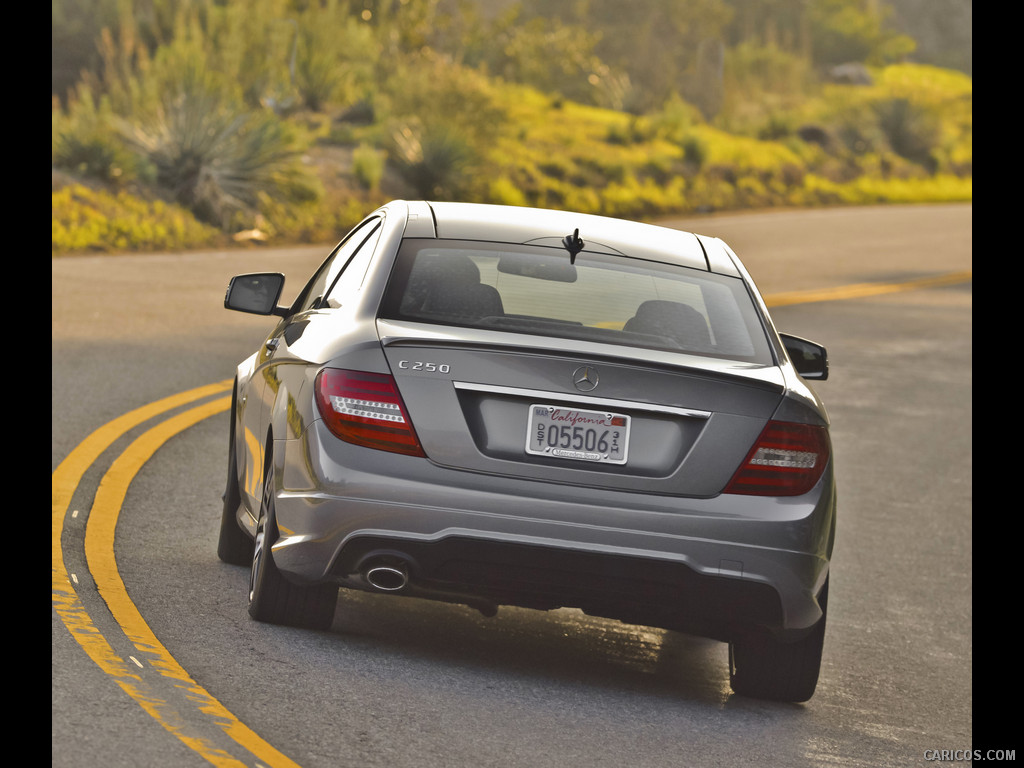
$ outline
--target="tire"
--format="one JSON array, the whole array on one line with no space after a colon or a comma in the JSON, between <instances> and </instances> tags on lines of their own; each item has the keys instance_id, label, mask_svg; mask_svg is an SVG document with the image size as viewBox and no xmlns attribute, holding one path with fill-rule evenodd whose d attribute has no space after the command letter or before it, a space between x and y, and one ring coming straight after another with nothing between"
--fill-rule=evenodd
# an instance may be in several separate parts
<instances>
[{"instance_id":1,"label":"tire","mask_svg":"<svg viewBox=\"0 0 1024 768\"><path fill-rule=\"evenodd\" d=\"M218 556L223 562L241 566L248 565L252 562L253 541L238 523L236 515L241 502L237 477L237 462L235 454L234 441L232 437L229 453L229 464L218 544Z\"/></svg>"},{"instance_id":2,"label":"tire","mask_svg":"<svg viewBox=\"0 0 1024 768\"><path fill-rule=\"evenodd\" d=\"M810 699L815 691L819 676L826 624L828 585L827 579L819 599L823 616L810 632L795 642L780 642L766 632L747 635L732 641L729 646L730 681L733 691L737 694L754 698L791 702L804 702Z\"/></svg>"},{"instance_id":3,"label":"tire","mask_svg":"<svg viewBox=\"0 0 1024 768\"><path fill-rule=\"evenodd\" d=\"M286 580L274 563L271 548L278 536L275 514L275 483L273 465L268 455L268 467L255 543L251 551L251 574L250 578L248 612L253 619L264 622L317 629L327 629L332 625L338 591L337 587L330 585L299 586Z\"/></svg>"}]
</instances>

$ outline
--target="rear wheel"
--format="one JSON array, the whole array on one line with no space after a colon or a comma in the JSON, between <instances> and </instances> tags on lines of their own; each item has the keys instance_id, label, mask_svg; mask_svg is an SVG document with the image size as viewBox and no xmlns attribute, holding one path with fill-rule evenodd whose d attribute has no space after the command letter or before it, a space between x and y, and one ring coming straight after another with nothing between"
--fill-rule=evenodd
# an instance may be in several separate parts
<instances>
[{"instance_id":1,"label":"rear wheel","mask_svg":"<svg viewBox=\"0 0 1024 768\"><path fill-rule=\"evenodd\" d=\"M251 617L259 621L319 629L329 629L333 619L338 589L332 585L299 586L286 580L274 564L271 548L278 536L275 513L275 486L273 465L268 457L269 466L264 484L263 496L255 543L252 552L248 610Z\"/></svg>"},{"instance_id":2,"label":"rear wheel","mask_svg":"<svg viewBox=\"0 0 1024 768\"><path fill-rule=\"evenodd\" d=\"M246 565L251 562L253 546L252 540L241 528L236 517L241 501L238 487L237 462L235 454L234 441L232 436L229 452L229 464L218 546L218 556L224 562L235 565Z\"/></svg>"},{"instance_id":3,"label":"rear wheel","mask_svg":"<svg viewBox=\"0 0 1024 768\"><path fill-rule=\"evenodd\" d=\"M827 614L828 581L827 580L819 599L823 616L809 633L795 642L780 642L766 632L748 635L731 642L729 646L730 680L733 691L738 694L755 698L794 702L803 702L812 698L819 676Z\"/></svg>"}]
</instances>

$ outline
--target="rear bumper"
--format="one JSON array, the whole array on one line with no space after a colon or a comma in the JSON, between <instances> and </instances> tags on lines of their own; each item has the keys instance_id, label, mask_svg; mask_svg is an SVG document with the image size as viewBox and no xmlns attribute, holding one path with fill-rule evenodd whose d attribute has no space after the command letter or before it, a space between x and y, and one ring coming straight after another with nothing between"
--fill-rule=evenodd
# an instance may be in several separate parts
<instances>
[{"instance_id":1,"label":"rear bumper","mask_svg":"<svg viewBox=\"0 0 1024 768\"><path fill-rule=\"evenodd\" d=\"M275 504L281 536L273 551L276 564L286 576L302 582L331 581L346 587L371 589L363 574L376 562L398 563L410 576L404 593L481 606L509 604L535 608L576 607L595 615L726 639L755 625L794 635L814 625L822 614L816 598L828 571L829 542L834 515L834 490L829 470L811 494L787 499L724 495L704 500L612 491L463 472L434 465L426 460L359 448L337 441L317 420L300 439L274 443L284 486Z\"/></svg>"},{"instance_id":2,"label":"rear bumper","mask_svg":"<svg viewBox=\"0 0 1024 768\"><path fill-rule=\"evenodd\" d=\"M568 606L581 608L586 614L726 639L753 625L780 627L783 613L778 594L767 584L741 579L699 575L684 563L637 556L582 551L560 547L501 542L455 535L435 541L420 541L384 536L360 536L345 544L331 572L344 584L382 563L405 570L409 582L401 591L408 595L471 604L485 611L502 604L545 610ZM361 575L357 586L364 589Z\"/></svg>"}]
</instances>

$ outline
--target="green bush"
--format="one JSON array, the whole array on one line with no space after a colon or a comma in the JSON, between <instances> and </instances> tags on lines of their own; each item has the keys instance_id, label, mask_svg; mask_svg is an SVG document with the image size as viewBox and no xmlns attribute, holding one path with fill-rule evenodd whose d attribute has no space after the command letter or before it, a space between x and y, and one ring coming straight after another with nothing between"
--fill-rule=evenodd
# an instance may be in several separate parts
<instances>
[{"instance_id":1,"label":"green bush","mask_svg":"<svg viewBox=\"0 0 1024 768\"><path fill-rule=\"evenodd\" d=\"M502 175L492 180L489 184L488 191L487 202L503 205L523 206L528 205L528 200L524 192L520 189L506 176Z\"/></svg>"},{"instance_id":2,"label":"green bush","mask_svg":"<svg viewBox=\"0 0 1024 768\"><path fill-rule=\"evenodd\" d=\"M360 186L365 190L376 192L379 188L386 164L386 153L364 144L362 144L353 151L353 173Z\"/></svg>"},{"instance_id":3,"label":"green bush","mask_svg":"<svg viewBox=\"0 0 1024 768\"><path fill-rule=\"evenodd\" d=\"M842 0L817 0L809 5L809 19L812 31L812 43L814 62L821 65L839 64L854 61L882 65L902 60L915 49L916 43L907 36L893 31L885 22L885 13Z\"/></svg>"},{"instance_id":4,"label":"green bush","mask_svg":"<svg viewBox=\"0 0 1024 768\"><path fill-rule=\"evenodd\" d=\"M116 194L92 190L81 185L71 185L51 193L52 253L68 253L90 251L155 250L175 250L209 246L221 242L220 231L199 222L185 209L158 201L145 202L122 191Z\"/></svg>"},{"instance_id":5,"label":"green bush","mask_svg":"<svg viewBox=\"0 0 1024 768\"><path fill-rule=\"evenodd\" d=\"M122 185L134 180L137 176L138 163L134 155L127 151L121 141L107 133L98 132L91 134L70 133L59 135L52 162L55 167L67 170L79 176L95 179L115 185Z\"/></svg>"},{"instance_id":6,"label":"green bush","mask_svg":"<svg viewBox=\"0 0 1024 768\"><path fill-rule=\"evenodd\" d=\"M268 111L250 112L226 100L225 96L203 76L186 71L176 88L166 93L159 107L146 119L127 129L126 134L155 167L158 184L168 190L177 202L193 211L200 220L224 229L239 215L254 212L260 192L271 192L302 200L317 196L316 186L299 164L301 148L295 129Z\"/></svg>"},{"instance_id":7,"label":"green bush","mask_svg":"<svg viewBox=\"0 0 1024 768\"><path fill-rule=\"evenodd\" d=\"M774 45L761 45L748 41L731 48L726 52L723 77L731 100L744 99L765 103L767 94L791 98L801 98L807 93L814 80L810 61L796 53L783 50Z\"/></svg>"},{"instance_id":8,"label":"green bush","mask_svg":"<svg viewBox=\"0 0 1024 768\"><path fill-rule=\"evenodd\" d=\"M261 192L259 209L264 219L264 228L270 238L275 241L287 243L322 243L335 241L370 212L385 201L378 194L365 197L349 195L344 196L328 195L321 199L296 204L283 202Z\"/></svg>"},{"instance_id":9,"label":"green bush","mask_svg":"<svg viewBox=\"0 0 1024 768\"><path fill-rule=\"evenodd\" d=\"M893 151L897 154L934 172L937 168L936 153L939 142L939 129L937 120L934 115L905 98L895 98L876 103L874 107L880 127Z\"/></svg>"},{"instance_id":10,"label":"green bush","mask_svg":"<svg viewBox=\"0 0 1024 768\"><path fill-rule=\"evenodd\" d=\"M52 108L52 146L51 159L54 167L66 170L81 177L91 178L116 186L122 186L145 174L146 170L140 158L130 151L122 138L111 126L111 113L108 101L102 100L97 104L89 88L81 85L70 99L66 109L55 103Z\"/></svg>"},{"instance_id":11,"label":"green bush","mask_svg":"<svg viewBox=\"0 0 1024 768\"><path fill-rule=\"evenodd\" d=\"M684 137L681 141L681 146L684 163L692 169L698 172L703 168L707 161L709 153L707 142L696 135L691 134Z\"/></svg>"},{"instance_id":12,"label":"green bush","mask_svg":"<svg viewBox=\"0 0 1024 768\"><path fill-rule=\"evenodd\" d=\"M396 152L392 155L398 172L420 197L431 199L457 199L470 187L472 176L471 170L476 162L476 153L470 141L462 134L447 125L427 128L420 136L407 127L395 134Z\"/></svg>"},{"instance_id":13,"label":"green bush","mask_svg":"<svg viewBox=\"0 0 1024 768\"><path fill-rule=\"evenodd\" d=\"M377 47L369 29L336 3L328 3L323 6L315 4L306 8L297 21L293 71L294 84L305 105L313 111L323 110L333 103L350 103L361 89L368 85L377 56Z\"/></svg>"}]
</instances>

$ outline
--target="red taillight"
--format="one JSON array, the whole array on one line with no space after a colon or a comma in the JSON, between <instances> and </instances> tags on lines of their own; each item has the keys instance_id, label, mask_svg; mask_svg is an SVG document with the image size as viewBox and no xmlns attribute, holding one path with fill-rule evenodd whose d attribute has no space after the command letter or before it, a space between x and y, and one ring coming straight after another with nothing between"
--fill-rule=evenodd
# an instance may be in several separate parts
<instances>
[{"instance_id":1,"label":"red taillight","mask_svg":"<svg viewBox=\"0 0 1024 768\"><path fill-rule=\"evenodd\" d=\"M725 490L726 493L754 495L792 496L806 494L819 480L829 460L829 441L826 429L820 426L787 422L769 421L751 450Z\"/></svg>"},{"instance_id":2,"label":"red taillight","mask_svg":"<svg viewBox=\"0 0 1024 768\"><path fill-rule=\"evenodd\" d=\"M331 432L346 442L386 451L418 456L424 455L392 377L384 374L335 369L324 369L318 375L316 381L316 399L320 413Z\"/></svg>"}]
</instances>

